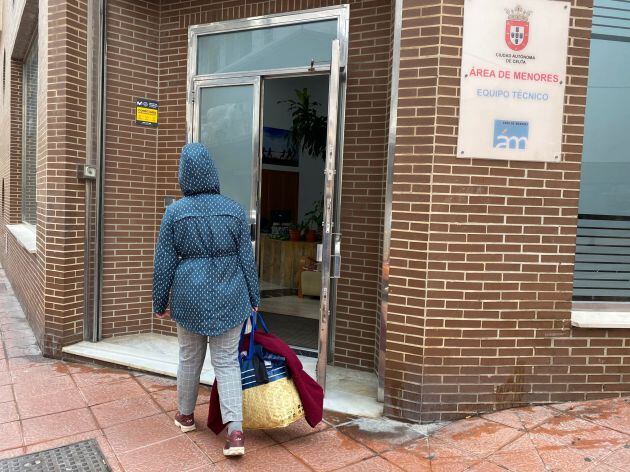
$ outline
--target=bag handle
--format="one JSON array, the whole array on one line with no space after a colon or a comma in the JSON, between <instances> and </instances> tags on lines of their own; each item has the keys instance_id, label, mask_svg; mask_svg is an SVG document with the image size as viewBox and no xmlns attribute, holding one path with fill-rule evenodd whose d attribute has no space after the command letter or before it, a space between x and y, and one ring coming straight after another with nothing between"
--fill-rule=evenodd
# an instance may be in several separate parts
<instances>
[{"instance_id":1,"label":"bag handle","mask_svg":"<svg viewBox=\"0 0 630 472\"><path fill-rule=\"evenodd\" d=\"M269 331L262 315L262 313L252 310L252 312L244 323L241 332L239 344L240 342L241 344L245 336L245 331L249 320L251 323L251 327L250 340L248 348L248 353L246 359L249 360L253 359L255 340L255 333L257 329L258 321L260 321L262 328L265 333L269 334Z\"/></svg>"}]
</instances>

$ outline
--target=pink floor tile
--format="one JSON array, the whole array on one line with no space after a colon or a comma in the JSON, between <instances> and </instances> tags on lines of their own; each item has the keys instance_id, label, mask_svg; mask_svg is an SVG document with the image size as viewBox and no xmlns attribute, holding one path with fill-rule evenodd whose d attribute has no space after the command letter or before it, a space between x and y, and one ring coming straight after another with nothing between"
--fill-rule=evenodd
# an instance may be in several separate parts
<instances>
[{"instance_id":1,"label":"pink floor tile","mask_svg":"<svg viewBox=\"0 0 630 472\"><path fill-rule=\"evenodd\" d=\"M584 419L615 430L622 432L626 434L630 434L630 397L591 402L564 405L566 412L572 415L576 415Z\"/></svg>"},{"instance_id":2,"label":"pink floor tile","mask_svg":"<svg viewBox=\"0 0 630 472\"><path fill-rule=\"evenodd\" d=\"M100 427L105 428L121 423L136 419L154 415L160 412L159 408L148 395L140 395L94 406L91 409Z\"/></svg>"},{"instance_id":3,"label":"pink floor tile","mask_svg":"<svg viewBox=\"0 0 630 472\"><path fill-rule=\"evenodd\" d=\"M168 377L162 377L150 375L141 375L135 378L146 390L150 392L154 392L168 388L176 387L176 380L172 378Z\"/></svg>"},{"instance_id":4,"label":"pink floor tile","mask_svg":"<svg viewBox=\"0 0 630 472\"><path fill-rule=\"evenodd\" d=\"M12 369L12 376L15 383L30 383L35 379L40 380L61 375L67 375L69 372L65 364L61 362L55 362L38 365L31 365L24 368Z\"/></svg>"},{"instance_id":5,"label":"pink floor tile","mask_svg":"<svg viewBox=\"0 0 630 472\"><path fill-rule=\"evenodd\" d=\"M11 385L13 382L13 380L10 372L6 371L2 372L0 372L0 386Z\"/></svg>"},{"instance_id":6,"label":"pink floor tile","mask_svg":"<svg viewBox=\"0 0 630 472\"><path fill-rule=\"evenodd\" d=\"M203 428L194 432L188 433L188 437L209 457L212 462L218 462L225 459L223 455L222 450L226 440L224 434L216 435L207 428ZM275 441L262 431L245 431L245 446L248 454L252 453L256 451L276 444Z\"/></svg>"},{"instance_id":7,"label":"pink floor tile","mask_svg":"<svg viewBox=\"0 0 630 472\"><path fill-rule=\"evenodd\" d=\"M321 421L314 429L305 421L307 420L302 419L285 428L266 430L265 432L278 443L282 443L325 430L330 427L325 423Z\"/></svg>"},{"instance_id":8,"label":"pink floor tile","mask_svg":"<svg viewBox=\"0 0 630 472\"><path fill-rule=\"evenodd\" d=\"M153 399L157 402L164 411L168 412L177 410L178 406L177 393L175 387L166 387L168 388L152 393Z\"/></svg>"},{"instance_id":9,"label":"pink floor tile","mask_svg":"<svg viewBox=\"0 0 630 472\"><path fill-rule=\"evenodd\" d=\"M465 471L467 472L507 472L505 468L488 461L483 461L474 465L470 468ZM543 469L537 468L525 469L534 472L541 472L545 470ZM511 471L513 469L508 469Z\"/></svg>"},{"instance_id":10,"label":"pink floor tile","mask_svg":"<svg viewBox=\"0 0 630 472\"><path fill-rule=\"evenodd\" d=\"M91 406L118 400L146 394L143 388L132 378L130 378L118 382L95 385L80 387L89 405Z\"/></svg>"},{"instance_id":11,"label":"pink floor tile","mask_svg":"<svg viewBox=\"0 0 630 472\"><path fill-rule=\"evenodd\" d=\"M613 451L602 459L602 462L607 465L618 468L622 470L625 468L630 468L630 437L628 442L623 446Z\"/></svg>"},{"instance_id":12,"label":"pink floor tile","mask_svg":"<svg viewBox=\"0 0 630 472\"><path fill-rule=\"evenodd\" d=\"M38 396L21 396L17 398L17 403L21 418L25 419L86 407L86 402L80 391L76 387L71 389L58 391Z\"/></svg>"},{"instance_id":13,"label":"pink floor tile","mask_svg":"<svg viewBox=\"0 0 630 472\"><path fill-rule=\"evenodd\" d=\"M16 357L33 356L41 355L41 351L37 345L29 345L27 346L22 346L6 347L5 350L8 358Z\"/></svg>"},{"instance_id":14,"label":"pink floor tile","mask_svg":"<svg viewBox=\"0 0 630 472\"><path fill-rule=\"evenodd\" d=\"M343 472L399 472L403 470L392 463L380 457L375 457L347 466L337 470L343 470Z\"/></svg>"},{"instance_id":15,"label":"pink floor tile","mask_svg":"<svg viewBox=\"0 0 630 472\"><path fill-rule=\"evenodd\" d=\"M39 367L43 365L50 364L54 364L58 362L54 360L45 358L40 355L38 356L33 356L15 357L8 359L9 368L13 371Z\"/></svg>"},{"instance_id":16,"label":"pink floor tile","mask_svg":"<svg viewBox=\"0 0 630 472\"><path fill-rule=\"evenodd\" d=\"M205 431L209 431L207 424L208 417L209 413L209 409L208 404L204 404L200 405L197 405L194 411L195 424L198 430ZM177 409L166 412L170 418L174 419L177 412Z\"/></svg>"},{"instance_id":17,"label":"pink floor tile","mask_svg":"<svg viewBox=\"0 0 630 472\"><path fill-rule=\"evenodd\" d=\"M502 466L511 471L520 472L544 470L544 465L537 450L530 437L527 433L489 457L490 461Z\"/></svg>"},{"instance_id":18,"label":"pink floor tile","mask_svg":"<svg viewBox=\"0 0 630 472\"><path fill-rule=\"evenodd\" d=\"M31 346L37 344L37 341L32 334L28 333L23 334L3 339L4 348L8 349Z\"/></svg>"},{"instance_id":19,"label":"pink floor tile","mask_svg":"<svg viewBox=\"0 0 630 472\"><path fill-rule=\"evenodd\" d=\"M2 451L0 451L0 460L14 458L25 454L25 448L19 447L21 448L10 449Z\"/></svg>"},{"instance_id":20,"label":"pink floor tile","mask_svg":"<svg viewBox=\"0 0 630 472\"><path fill-rule=\"evenodd\" d=\"M536 427L558 414L556 411L551 408L542 406L536 406L500 411L482 416L482 418L509 426L516 429L530 429Z\"/></svg>"},{"instance_id":21,"label":"pink floor tile","mask_svg":"<svg viewBox=\"0 0 630 472\"><path fill-rule=\"evenodd\" d=\"M19 415L17 409L16 403L12 401L8 402L0 403L0 424L7 423L19 420Z\"/></svg>"},{"instance_id":22,"label":"pink floor tile","mask_svg":"<svg viewBox=\"0 0 630 472\"><path fill-rule=\"evenodd\" d=\"M359 442L377 453L381 453L385 451L394 449L412 441L422 438L424 435L417 431L410 428L406 425L402 424L393 426L389 430L378 429L373 431L362 428L361 423L352 423L338 428L342 433Z\"/></svg>"},{"instance_id":23,"label":"pink floor tile","mask_svg":"<svg viewBox=\"0 0 630 472\"><path fill-rule=\"evenodd\" d=\"M435 433L434 438L461 449L483 457L487 456L524 434L516 429L480 418L471 418L473 419L464 420L453 423L441 429Z\"/></svg>"},{"instance_id":24,"label":"pink floor tile","mask_svg":"<svg viewBox=\"0 0 630 472\"><path fill-rule=\"evenodd\" d=\"M284 444L288 450L318 472L332 471L373 456L374 453L359 443L353 440L334 429L329 429L318 433L293 440Z\"/></svg>"},{"instance_id":25,"label":"pink floor tile","mask_svg":"<svg viewBox=\"0 0 630 472\"><path fill-rule=\"evenodd\" d=\"M22 398L40 396L56 392L62 390L66 390L76 388L76 387L70 375L63 374L58 376L39 378L34 378L30 381L16 384L14 387L16 398Z\"/></svg>"},{"instance_id":26,"label":"pink floor tile","mask_svg":"<svg viewBox=\"0 0 630 472\"><path fill-rule=\"evenodd\" d=\"M342 413L334 412L329 412L325 411L323 417L324 415L324 421L331 426L337 426L348 423L358 418L355 416Z\"/></svg>"},{"instance_id":27,"label":"pink floor tile","mask_svg":"<svg viewBox=\"0 0 630 472\"><path fill-rule=\"evenodd\" d=\"M164 414L153 416L130 421L105 429L105 434L114 450L118 453L124 453L156 443L177 437L181 435L180 430L174 424L171 418Z\"/></svg>"},{"instance_id":28,"label":"pink floor tile","mask_svg":"<svg viewBox=\"0 0 630 472\"><path fill-rule=\"evenodd\" d=\"M539 427L532 430L530 435L536 446L539 442L546 442L555 443L565 447L574 449L584 456L595 460L608 452L618 448L627 442L628 436L600 425L567 415L562 415L553 418Z\"/></svg>"},{"instance_id":29,"label":"pink floor tile","mask_svg":"<svg viewBox=\"0 0 630 472\"><path fill-rule=\"evenodd\" d=\"M598 464L593 467L593 468L589 469L589 471L598 472L626 472L627 468L625 469L619 469L615 467L609 466L605 464Z\"/></svg>"},{"instance_id":30,"label":"pink floor tile","mask_svg":"<svg viewBox=\"0 0 630 472\"><path fill-rule=\"evenodd\" d=\"M23 445L23 436L22 429L19 422L16 422L0 424L0 451L22 447Z\"/></svg>"},{"instance_id":31,"label":"pink floor tile","mask_svg":"<svg viewBox=\"0 0 630 472\"><path fill-rule=\"evenodd\" d=\"M105 384L130 379L131 375L127 372L103 368L101 369L97 369L87 372L76 372L72 373L72 376L79 387L84 387Z\"/></svg>"},{"instance_id":32,"label":"pink floor tile","mask_svg":"<svg viewBox=\"0 0 630 472\"><path fill-rule=\"evenodd\" d=\"M483 415L481 418L490 421L503 424L512 428L517 429L523 429L524 426L521 420L516 413L516 410L503 410L505 411L500 411Z\"/></svg>"},{"instance_id":33,"label":"pink floor tile","mask_svg":"<svg viewBox=\"0 0 630 472\"><path fill-rule=\"evenodd\" d=\"M97 426L89 410L85 408L24 420L22 423L24 434L24 439L26 446L30 445L90 431L97 429Z\"/></svg>"},{"instance_id":34,"label":"pink floor tile","mask_svg":"<svg viewBox=\"0 0 630 472\"><path fill-rule=\"evenodd\" d=\"M451 445L429 437L429 446L431 462L431 468L432 472L456 472L467 469L479 461L471 454Z\"/></svg>"},{"instance_id":35,"label":"pink floor tile","mask_svg":"<svg viewBox=\"0 0 630 472\"><path fill-rule=\"evenodd\" d=\"M310 468L289 452L282 446L277 445L261 449L251 453L247 453L244 457L237 459L227 459L215 464L215 470L219 472L243 472L247 471L258 472L313 472Z\"/></svg>"},{"instance_id":36,"label":"pink floor tile","mask_svg":"<svg viewBox=\"0 0 630 472\"><path fill-rule=\"evenodd\" d=\"M126 472L183 472L212 465L209 460L186 436L180 436L168 440L118 455L121 464Z\"/></svg>"},{"instance_id":37,"label":"pink floor tile","mask_svg":"<svg viewBox=\"0 0 630 472\"><path fill-rule=\"evenodd\" d=\"M422 439L406 446L382 454L382 457L404 470L408 472L431 472L431 461L432 457L430 452L428 440Z\"/></svg>"},{"instance_id":38,"label":"pink floor tile","mask_svg":"<svg viewBox=\"0 0 630 472\"><path fill-rule=\"evenodd\" d=\"M152 396L164 411L168 412L177 410L178 406L177 392L175 386L170 386L158 391L153 392ZM204 389L200 388L197 400L197 405L206 405L205 408L208 409L208 405L209 397Z\"/></svg>"},{"instance_id":39,"label":"pink floor tile","mask_svg":"<svg viewBox=\"0 0 630 472\"><path fill-rule=\"evenodd\" d=\"M555 443L534 441L541 459L547 468L547 470L551 470L554 472L576 472L584 470L589 466L590 462L587 462L587 457L573 449Z\"/></svg>"},{"instance_id":40,"label":"pink floor tile","mask_svg":"<svg viewBox=\"0 0 630 472\"><path fill-rule=\"evenodd\" d=\"M13 401L14 399L13 388L10 384L5 386L0 386L0 403L4 402Z\"/></svg>"}]
</instances>

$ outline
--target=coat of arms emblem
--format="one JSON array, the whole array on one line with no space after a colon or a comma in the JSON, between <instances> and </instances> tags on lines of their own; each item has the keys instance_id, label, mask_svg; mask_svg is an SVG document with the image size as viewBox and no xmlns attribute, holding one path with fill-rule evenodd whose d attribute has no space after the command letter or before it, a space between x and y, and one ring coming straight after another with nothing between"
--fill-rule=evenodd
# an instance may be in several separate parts
<instances>
[{"instance_id":1,"label":"coat of arms emblem","mask_svg":"<svg viewBox=\"0 0 630 472\"><path fill-rule=\"evenodd\" d=\"M507 16L505 31L505 40L508 47L515 51L521 51L527 46L529 37L529 18L531 11L525 10L519 5L512 9L506 9Z\"/></svg>"}]
</instances>

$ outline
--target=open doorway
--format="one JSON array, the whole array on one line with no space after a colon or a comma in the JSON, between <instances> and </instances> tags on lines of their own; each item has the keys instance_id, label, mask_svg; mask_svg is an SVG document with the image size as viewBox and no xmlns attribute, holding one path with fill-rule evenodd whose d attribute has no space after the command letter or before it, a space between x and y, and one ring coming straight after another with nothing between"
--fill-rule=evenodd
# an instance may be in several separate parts
<instances>
[{"instance_id":1,"label":"open doorway","mask_svg":"<svg viewBox=\"0 0 630 472\"><path fill-rule=\"evenodd\" d=\"M325 183L324 179L329 83L329 74L317 75L264 79L262 90L261 141L261 178L259 260L261 291L261 310L274 333L290 345L306 353L317 354L319 329L322 276L317 247L321 244Z\"/></svg>"}]
</instances>

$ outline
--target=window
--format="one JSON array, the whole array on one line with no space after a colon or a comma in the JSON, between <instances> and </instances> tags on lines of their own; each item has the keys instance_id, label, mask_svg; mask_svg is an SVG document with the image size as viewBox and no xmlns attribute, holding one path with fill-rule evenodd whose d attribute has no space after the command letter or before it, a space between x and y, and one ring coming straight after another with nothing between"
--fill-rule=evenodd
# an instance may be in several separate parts
<instances>
[{"instance_id":1,"label":"window","mask_svg":"<svg viewBox=\"0 0 630 472\"><path fill-rule=\"evenodd\" d=\"M574 301L630 302L630 186L628 182L630 174L630 135L628 127L630 120L630 61L621 58L630 58L630 14L608 8L605 0L597 0L594 7L593 30L591 45L580 192L575 271L574 276Z\"/></svg>"},{"instance_id":2,"label":"window","mask_svg":"<svg viewBox=\"0 0 630 472\"><path fill-rule=\"evenodd\" d=\"M258 29L251 29L199 36L198 41L197 74L212 74L307 66L312 59L315 64L330 61L331 49L331 41L337 37L337 19L316 22L276 26Z\"/></svg>"},{"instance_id":3,"label":"window","mask_svg":"<svg viewBox=\"0 0 630 472\"><path fill-rule=\"evenodd\" d=\"M23 108L22 173L21 213L23 222L33 225L36 225L36 175L37 153L37 108L38 74L38 48L36 35L25 58L23 68Z\"/></svg>"}]
</instances>

